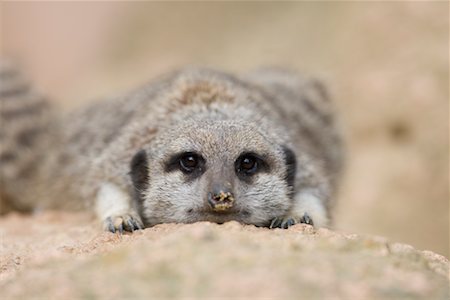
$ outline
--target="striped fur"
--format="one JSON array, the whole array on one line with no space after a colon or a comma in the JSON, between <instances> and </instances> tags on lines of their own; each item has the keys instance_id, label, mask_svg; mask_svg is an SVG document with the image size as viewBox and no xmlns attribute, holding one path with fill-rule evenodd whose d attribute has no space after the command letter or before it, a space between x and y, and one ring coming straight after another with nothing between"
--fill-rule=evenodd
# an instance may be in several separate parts
<instances>
[{"instance_id":1,"label":"striped fur","mask_svg":"<svg viewBox=\"0 0 450 300\"><path fill-rule=\"evenodd\" d=\"M26 179L36 174L39 158L42 154L43 141L45 139L50 119L49 116L49 107L46 100L34 90L19 72L15 69L13 65L7 62L0 62L0 193L2 201L0 208L0 213L6 211L8 207L13 207L20 210L29 210L28 205L22 205L18 191L25 189L20 185L27 185L30 183Z\"/></svg>"}]
</instances>

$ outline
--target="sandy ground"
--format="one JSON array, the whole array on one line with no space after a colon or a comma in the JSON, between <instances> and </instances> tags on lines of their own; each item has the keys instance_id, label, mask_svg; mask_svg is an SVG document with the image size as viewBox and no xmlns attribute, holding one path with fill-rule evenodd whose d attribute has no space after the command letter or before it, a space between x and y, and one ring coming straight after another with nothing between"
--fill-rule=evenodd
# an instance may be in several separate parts
<instances>
[{"instance_id":1,"label":"sandy ground","mask_svg":"<svg viewBox=\"0 0 450 300\"><path fill-rule=\"evenodd\" d=\"M166 224L129 234L119 235L100 231L96 222L86 214L73 214L57 212L46 212L32 217L12 214L0 219L1 246L0 251L0 288L3 299L94 299L207 298L274 299L279 297L300 299L449 299L449 263L446 258L428 251L419 251L410 246L389 242L382 238L338 233L325 229L316 230L309 225L297 225L287 230L258 228L232 222L221 225L204 222L188 225Z\"/></svg>"},{"instance_id":2,"label":"sandy ground","mask_svg":"<svg viewBox=\"0 0 450 300\"><path fill-rule=\"evenodd\" d=\"M204 3L10 2L0 2L1 54L18 60L33 82L66 111L87 103L92 99L121 93L171 69L189 64L205 65L237 72L244 72L262 65L288 66L325 79L337 104L348 149L347 166L335 214L336 230L385 236L389 239L343 234L299 225L287 230L270 230L231 223L220 225L205 223L186 225L169 224L122 236L102 232L91 216L82 213L48 212L32 216L13 214L0 217L0 299L38 299L175 298L210 298L214 297L336 299L449 299L449 264L447 259L426 249L449 257L449 133L448 129L449 69L449 2L359 2L345 1L329 3ZM396 242L412 244L417 249Z\"/></svg>"}]
</instances>

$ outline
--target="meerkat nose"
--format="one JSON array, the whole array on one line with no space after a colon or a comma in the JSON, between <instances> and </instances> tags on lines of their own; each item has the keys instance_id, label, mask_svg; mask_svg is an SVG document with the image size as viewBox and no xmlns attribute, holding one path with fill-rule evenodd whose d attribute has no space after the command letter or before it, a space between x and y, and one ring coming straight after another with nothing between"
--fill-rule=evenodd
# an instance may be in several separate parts
<instances>
[{"instance_id":1,"label":"meerkat nose","mask_svg":"<svg viewBox=\"0 0 450 300\"><path fill-rule=\"evenodd\" d=\"M226 186L228 187L218 185L214 185L212 189L212 192L208 193L208 198L207 196L208 203L213 210L213 211L218 212L225 212L232 208L235 200L230 188L232 187L227 185Z\"/></svg>"}]
</instances>

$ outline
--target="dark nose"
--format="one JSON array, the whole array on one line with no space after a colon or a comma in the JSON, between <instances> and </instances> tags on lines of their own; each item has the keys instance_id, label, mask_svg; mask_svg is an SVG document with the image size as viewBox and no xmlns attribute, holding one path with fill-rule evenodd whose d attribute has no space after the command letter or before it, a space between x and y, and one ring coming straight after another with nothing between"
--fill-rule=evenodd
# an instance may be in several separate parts
<instances>
[{"instance_id":1,"label":"dark nose","mask_svg":"<svg viewBox=\"0 0 450 300\"><path fill-rule=\"evenodd\" d=\"M230 188L223 185L217 185L213 186L212 190L213 191L208 194L208 203L213 210L213 211L218 212L225 212L232 208L235 200Z\"/></svg>"}]
</instances>

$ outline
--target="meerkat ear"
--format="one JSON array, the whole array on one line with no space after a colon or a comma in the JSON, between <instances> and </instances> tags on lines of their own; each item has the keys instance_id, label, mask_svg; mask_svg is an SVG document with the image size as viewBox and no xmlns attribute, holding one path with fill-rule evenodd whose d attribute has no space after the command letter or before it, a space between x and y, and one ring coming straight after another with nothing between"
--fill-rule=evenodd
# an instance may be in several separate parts
<instances>
[{"instance_id":1,"label":"meerkat ear","mask_svg":"<svg viewBox=\"0 0 450 300\"><path fill-rule=\"evenodd\" d=\"M130 174L134 189L135 189L137 197L136 198L140 199L142 191L146 190L149 181L148 168L147 154L146 154L145 150L139 150L133 157L130 164Z\"/></svg>"},{"instance_id":2,"label":"meerkat ear","mask_svg":"<svg viewBox=\"0 0 450 300\"><path fill-rule=\"evenodd\" d=\"M296 172L297 162L295 153L289 148L285 146L283 146L284 158L285 156L286 172L285 179L289 188L291 189L292 193L295 191L295 182Z\"/></svg>"}]
</instances>

